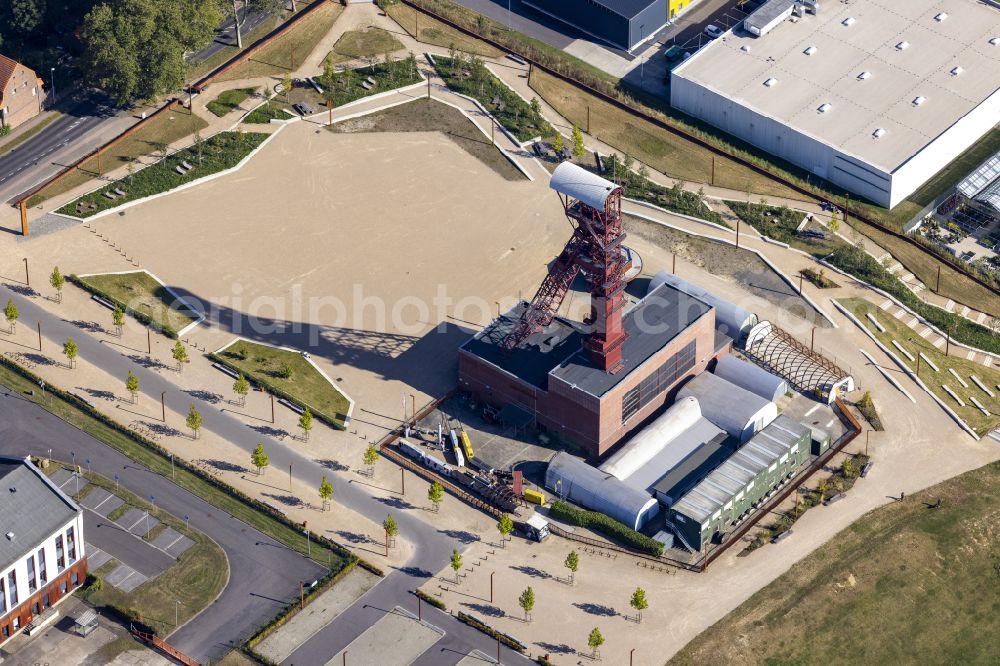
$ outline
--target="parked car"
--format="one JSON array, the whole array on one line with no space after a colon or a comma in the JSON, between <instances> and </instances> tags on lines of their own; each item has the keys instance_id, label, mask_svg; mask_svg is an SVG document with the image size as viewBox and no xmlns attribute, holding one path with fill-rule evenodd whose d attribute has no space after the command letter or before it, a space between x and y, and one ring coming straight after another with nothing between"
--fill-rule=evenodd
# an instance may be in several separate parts
<instances>
[{"instance_id":1,"label":"parked car","mask_svg":"<svg viewBox=\"0 0 1000 666\"><path fill-rule=\"evenodd\" d=\"M315 109L309 104L305 102L300 102L293 105L293 109L301 116L307 116L315 113Z\"/></svg>"},{"instance_id":2,"label":"parked car","mask_svg":"<svg viewBox=\"0 0 1000 666\"><path fill-rule=\"evenodd\" d=\"M713 24L709 24L704 30L704 34L711 39L716 39L724 34L724 30Z\"/></svg>"}]
</instances>

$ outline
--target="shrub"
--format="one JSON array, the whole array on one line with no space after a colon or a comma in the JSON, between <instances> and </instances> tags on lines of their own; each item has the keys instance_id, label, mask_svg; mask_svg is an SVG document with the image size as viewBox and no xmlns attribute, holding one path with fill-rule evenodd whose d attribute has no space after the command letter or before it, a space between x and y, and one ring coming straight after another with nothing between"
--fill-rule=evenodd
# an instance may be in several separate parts
<instances>
[{"instance_id":1,"label":"shrub","mask_svg":"<svg viewBox=\"0 0 1000 666\"><path fill-rule=\"evenodd\" d=\"M281 120L289 120L292 116L285 112L282 108L266 103L251 111L243 120L242 123L253 124L268 124L272 119Z\"/></svg>"},{"instance_id":2,"label":"shrub","mask_svg":"<svg viewBox=\"0 0 1000 666\"><path fill-rule=\"evenodd\" d=\"M0 136L5 136L9 135L12 129L9 124L0 124Z\"/></svg>"},{"instance_id":3,"label":"shrub","mask_svg":"<svg viewBox=\"0 0 1000 666\"><path fill-rule=\"evenodd\" d=\"M479 630L495 639L499 639L501 643L519 652L524 653L526 649L525 645L519 641L493 628L474 617L463 612L459 612L456 617L462 622Z\"/></svg>"},{"instance_id":4,"label":"shrub","mask_svg":"<svg viewBox=\"0 0 1000 666\"><path fill-rule=\"evenodd\" d=\"M630 528L626 525L604 514L576 508L562 501L555 501L550 508L550 515L557 520L577 526L592 529L620 542L628 547L638 551L659 556L663 555L664 545L660 542L655 540Z\"/></svg>"},{"instance_id":5,"label":"shrub","mask_svg":"<svg viewBox=\"0 0 1000 666\"><path fill-rule=\"evenodd\" d=\"M446 604L440 599L432 595L426 593L420 589L416 589L412 593L425 602L443 611L447 611Z\"/></svg>"}]
</instances>

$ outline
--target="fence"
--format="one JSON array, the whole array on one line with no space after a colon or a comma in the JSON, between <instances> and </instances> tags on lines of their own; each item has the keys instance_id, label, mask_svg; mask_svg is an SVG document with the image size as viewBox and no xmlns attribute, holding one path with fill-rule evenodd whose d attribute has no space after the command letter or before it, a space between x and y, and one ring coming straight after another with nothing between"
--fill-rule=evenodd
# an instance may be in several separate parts
<instances>
[{"instance_id":1,"label":"fence","mask_svg":"<svg viewBox=\"0 0 1000 666\"><path fill-rule=\"evenodd\" d=\"M147 633L130 626L130 631L134 636L155 649L160 651L184 666L200 666L200 663L189 657L164 641L154 634Z\"/></svg>"},{"instance_id":2,"label":"fence","mask_svg":"<svg viewBox=\"0 0 1000 666\"><path fill-rule=\"evenodd\" d=\"M482 35L411 0L401 0L402 3L439 21L463 33L488 44L502 51L515 53L529 63L529 67L536 67L544 72L576 87L593 96L659 128L681 137L717 155L733 161L756 173L767 177L806 197L840 207L844 207L859 220L916 248L940 262L946 263L955 270L1000 297L1000 289L973 273L960 264L948 262L944 259L907 234L891 228L858 211L824 194L820 194L780 174L774 172L748 159L727 151L710 142L654 116L635 109L619 99L545 65L530 57L516 51L511 46Z\"/></svg>"}]
</instances>

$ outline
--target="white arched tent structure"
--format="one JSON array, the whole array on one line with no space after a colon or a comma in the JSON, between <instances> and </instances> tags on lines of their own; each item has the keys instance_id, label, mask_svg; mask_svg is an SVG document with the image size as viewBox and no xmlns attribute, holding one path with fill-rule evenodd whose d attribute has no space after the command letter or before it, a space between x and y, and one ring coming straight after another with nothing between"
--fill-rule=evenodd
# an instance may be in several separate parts
<instances>
[{"instance_id":1,"label":"white arched tent structure","mask_svg":"<svg viewBox=\"0 0 1000 666\"><path fill-rule=\"evenodd\" d=\"M777 408L774 403L706 371L694 377L681 387L676 398L694 397L698 400L704 417L743 443L765 426L771 423L777 416Z\"/></svg>"},{"instance_id":2,"label":"white arched tent structure","mask_svg":"<svg viewBox=\"0 0 1000 666\"><path fill-rule=\"evenodd\" d=\"M725 380L772 402L776 402L788 392L788 385L785 380L749 362L730 355L723 355L718 361L714 371L715 375Z\"/></svg>"},{"instance_id":3,"label":"white arched tent structure","mask_svg":"<svg viewBox=\"0 0 1000 666\"><path fill-rule=\"evenodd\" d=\"M662 414L641 430L617 452L601 465L599 469L623 481L629 478L642 467L646 465L660 453L678 436L698 422L702 415L698 402L694 397L688 397L677 401Z\"/></svg>"},{"instance_id":4,"label":"white arched tent structure","mask_svg":"<svg viewBox=\"0 0 1000 666\"><path fill-rule=\"evenodd\" d=\"M718 297L705 289L673 274L665 271L660 271L653 276L647 290L647 294L665 283L704 302L716 309L716 329L732 338L737 347L742 347L749 332L759 322L756 314Z\"/></svg>"},{"instance_id":5,"label":"white arched tent structure","mask_svg":"<svg viewBox=\"0 0 1000 666\"><path fill-rule=\"evenodd\" d=\"M637 531L659 512L659 502L648 493L629 486L613 476L596 468L577 458L564 452L559 452L550 460L545 477L545 486L561 498L565 498L588 509L605 514Z\"/></svg>"}]
</instances>

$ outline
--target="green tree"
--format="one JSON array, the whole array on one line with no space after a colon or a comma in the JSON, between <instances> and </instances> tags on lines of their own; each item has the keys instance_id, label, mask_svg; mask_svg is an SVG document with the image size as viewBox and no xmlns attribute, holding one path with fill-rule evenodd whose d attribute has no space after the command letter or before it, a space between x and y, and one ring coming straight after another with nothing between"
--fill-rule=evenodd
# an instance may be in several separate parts
<instances>
[{"instance_id":1,"label":"green tree","mask_svg":"<svg viewBox=\"0 0 1000 666\"><path fill-rule=\"evenodd\" d=\"M501 537L501 544L505 549L505 543L508 535L512 532L514 527L513 522L509 515L505 511L496 525Z\"/></svg>"},{"instance_id":2,"label":"green tree","mask_svg":"<svg viewBox=\"0 0 1000 666\"><path fill-rule=\"evenodd\" d=\"M630 600L630 604L633 609L637 611L637 618L639 623L641 623L642 617L642 611L648 608L648 603L645 592L642 588L637 587Z\"/></svg>"},{"instance_id":3,"label":"green tree","mask_svg":"<svg viewBox=\"0 0 1000 666\"><path fill-rule=\"evenodd\" d=\"M19 317L19 313L18 309L11 299L8 300L4 310L4 315L9 325L9 333L12 334L15 332L16 323Z\"/></svg>"},{"instance_id":4,"label":"green tree","mask_svg":"<svg viewBox=\"0 0 1000 666\"><path fill-rule=\"evenodd\" d=\"M585 153L585 149L583 135L579 128L575 125L573 125L572 132L573 146L572 153L574 157L581 158Z\"/></svg>"},{"instance_id":5,"label":"green tree","mask_svg":"<svg viewBox=\"0 0 1000 666\"><path fill-rule=\"evenodd\" d=\"M845 479L853 479L858 477L860 473L856 460L851 455L843 460L841 468L841 472Z\"/></svg>"},{"instance_id":6,"label":"green tree","mask_svg":"<svg viewBox=\"0 0 1000 666\"><path fill-rule=\"evenodd\" d=\"M561 134L557 132L554 138L553 143L553 150L557 153L557 157L561 154L564 149L564 142L563 138Z\"/></svg>"},{"instance_id":7,"label":"green tree","mask_svg":"<svg viewBox=\"0 0 1000 666\"><path fill-rule=\"evenodd\" d=\"M10 0L8 21L14 35L32 33L41 25L45 14L46 4L45 0Z\"/></svg>"},{"instance_id":8,"label":"green tree","mask_svg":"<svg viewBox=\"0 0 1000 666\"><path fill-rule=\"evenodd\" d=\"M334 490L326 475L323 475L319 489L319 494L323 503L323 510L329 510L330 499L332 498Z\"/></svg>"},{"instance_id":9,"label":"green tree","mask_svg":"<svg viewBox=\"0 0 1000 666\"><path fill-rule=\"evenodd\" d=\"M188 413L186 419L186 426L191 429L193 433L194 439L199 439L203 421L202 416L196 408L194 404L190 404Z\"/></svg>"},{"instance_id":10,"label":"green tree","mask_svg":"<svg viewBox=\"0 0 1000 666\"><path fill-rule=\"evenodd\" d=\"M529 586L520 594L518 601L519 605L525 613L525 620L531 622L531 612L535 605L535 594L531 586Z\"/></svg>"},{"instance_id":11,"label":"green tree","mask_svg":"<svg viewBox=\"0 0 1000 666\"><path fill-rule=\"evenodd\" d=\"M387 516L382 525L386 536L386 556L388 556L388 551L390 544L394 545L396 536L398 535L398 526L394 518L389 513Z\"/></svg>"},{"instance_id":12,"label":"green tree","mask_svg":"<svg viewBox=\"0 0 1000 666\"><path fill-rule=\"evenodd\" d=\"M439 480L435 479L428 489L428 500L433 503L435 514L439 511L441 503L443 499L443 487Z\"/></svg>"},{"instance_id":13,"label":"green tree","mask_svg":"<svg viewBox=\"0 0 1000 666\"><path fill-rule=\"evenodd\" d=\"M453 549L453 553L450 560L450 565L454 572L456 577L455 580L456 585L460 584L459 572L462 566L463 561L462 557L460 553L458 553L457 549Z\"/></svg>"},{"instance_id":14,"label":"green tree","mask_svg":"<svg viewBox=\"0 0 1000 666\"><path fill-rule=\"evenodd\" d=\"M290 72L286 72L283 77L282 82L283 91L286 101L290 99L290 95L292 91L293 83L292 78Z\"/></svg>"},{"instance_id":15,"label":"green tree","mask_svg":"<svg viewBox=\"0 0 1000 666\"><path fill-rule=\"evenodd\" d=\"M113 323L116 329L117 335L121 338L125 313L119 305L115 305L115 308L112 313Z\"/></svg>"},{"instance_id":16,"label":"green tree","mask_svg":"<svg viewBox=\"0 0 1000 666\"><path fill-rule=\"evenodd\" d=\"M817 485L817 490L819 494L819 502L822 503L825 498L829 488L828 483L826 479L821 479Z\"/></svg>"},{"instance_id":17,"label":"green tree","mask_svg":"<svg viewBox=\"0 0 1000 666\"><path fill-rule=\"evenodd\" d=\"M221 18L219 3L200 0L105 0L94 5L84 18L80 35L85 50L79 64L86 82L106 90L120 105L139 99L151 99L159 94L179 89L183 83L186 70L184 52L196 51L211 42Z\"/></svg>"},{"instance_id":18,"label":"green tree","mask_svg":"<svg viewBox=\"0 0 1000 666\"><path fill-rule=\"evenodd\" d=\"M541 114L541 105L537 97L532 97L530 104L531 110L536 116Z\"/></svg>"},{"instance_id":19,"label":"green tree","mask_svg":"<svg viewBox=\"0 0 1000 666\"><path fill-rule=\"evenodd\" d=\"M571 585L575 584L575 575L579 567L579 557L575 550L571 550L564 561L564 565L570 572L570 583Z\"/></svg>"},{"instance_id":20,"label":"green tree","mask_svg":"<svg viewBox=\"0 0 1000 666\"><path fill-rule=\"evenodd\" d=\"M194 146L196 150L197 154L197 160L199 164L203 164L203 149L204 143L201 134L200 130L196 130L194 134Z\"/></svg>"},{"instance_id":21,"label":"green tree","mask_svg":"<svg viewBox=\"0 0 1000 666\"><path fill-rule=\"evenodd\" d=\"M77 344L69 337L63 346L63 352L69 362L71 369L76 367L76 359L79 351Z\"/></svg>"},{"instance_id":22,"label":"green tree","mask_svg":"<svg viewBox=\"0 0 1000 666\"><path fill-rule=\"evenodd\" d=\"M308 441L310 432L313 426L312 422L313 418L309 409L305 408L299 419L298 425L303 432L303 436L304 440Z\"/></svg>"},{"instance_id":23,"label":"green tree","mask_svg":"<svg viewBox=\"0 0 1000 666\"><path fill-rule=\"evenodd\" d=\"M590 633L588 639L588 647L590 647L592 651L592 658L596 659L599 658L599 648L604 644L605 640L599 629L595 627Z\"/></svg>"},{"instance_id":24,"label":"green tree","mask_svg":"<svg viewBox=\"0 0 1000 666\"><path fill-rule=\"evenodd\" d=\"M189 362L188 353L187 355L186 349L181 341L177 340L172 350L172 356L178 365L178 372L182 371L183 365Z\"/></svg>"},{"instance_id":25,"label":"green tree","mask_svg":"<svg viewBox=\"0 0 1000 666\"><path fill-rule=\"evenodd\" d=\"M363 462L368 468L368 474L371 478L374 474L374 467L379 458L379 454L378 450L373 443L369 443L363 454Z\"/></svg>"},{"instance_id":26,"label":"green tree","mask_svg":"<svg viewBox=\"0 0 1000 666\"><path fill-rule=\"evenodd\" d=\"M263 469L269 466L269 456L266 454L263 443L258 443L253 451L251 455L251 463L257 470L257 474L261 476Z\"/></svg>"},{"instance_id":27,"label":"green tree","mask_svg":"<svg viewBox=\"0 0 1000 666\"><path fill-rule=\"evenodd\" d=\"M62 301L62 291L65 281L57 265L53 270L50 276L50 284L57 292L57 299L60 304Z\"/></svg>"},{"instance_id":28,"label":"green tree","mask_svg":"<svg viewBox=\"0 0 1000 666\"><path fill-rule=\"evenodd\" d=\"M242 28L248 16L252 13L260 13L271 14L281 9L282 5L282 0L231 0L232 10L236 31L238 47L241 51L243 47L242 36ZM295 12L294 1L292 11ZM230 0L222 0L227 3Z\"/></svg>"},{"instance_id":29,"label":"green tree","mask_svg":"<svg viewBox=\"0 0 1000 666\"><path fill-rule=\"evenodd\" d=\"M241 371L233 386L233 391L239 398L240 406L245 406L246 402L246 398L248 394L250 386L243 373Z\"/></svg>"},{"instance_id":30,"label":"green tree","mask_svg":"<svg viewBox=\"0 0 1000 666\"><path fill-rule=\"evenodd\" d=\"M138 377L129 369L125 382L125 388L131 396L132 403L135 404L137 401L137 397L140 385Z\"/></svg>"},{"instance_id":31,"label":"green tree","mask_svg":"<svg viewBox=\"0 0 1000 666\"><path fill-rule=\"evenodd\" d=\"M831 232L835 234L839 231L840 225L838 218L837 212L837 208L834 207L831 214L831 218L828 226Z\"/></svg>"}]
</instances>

